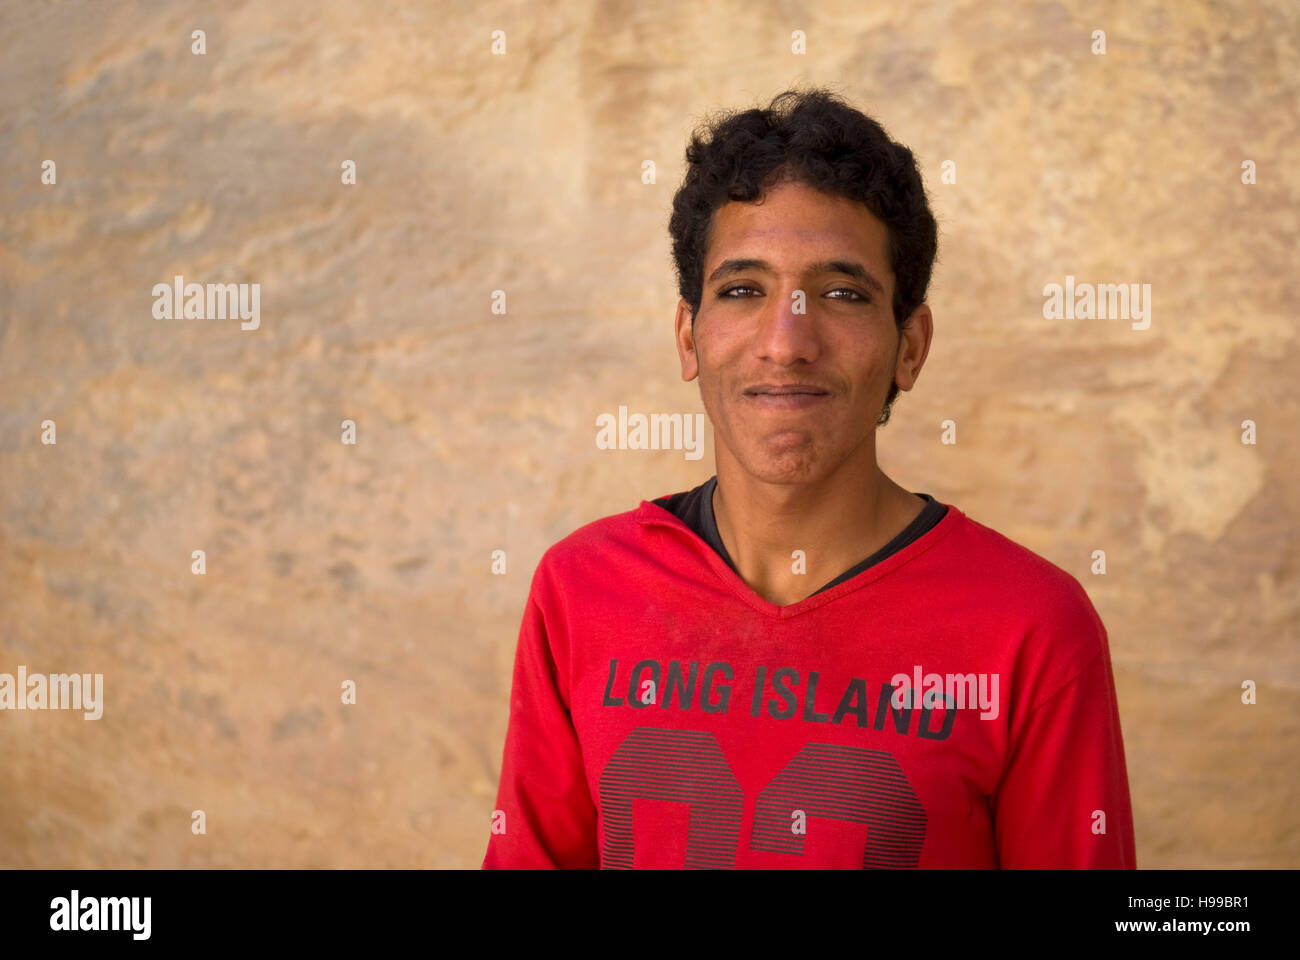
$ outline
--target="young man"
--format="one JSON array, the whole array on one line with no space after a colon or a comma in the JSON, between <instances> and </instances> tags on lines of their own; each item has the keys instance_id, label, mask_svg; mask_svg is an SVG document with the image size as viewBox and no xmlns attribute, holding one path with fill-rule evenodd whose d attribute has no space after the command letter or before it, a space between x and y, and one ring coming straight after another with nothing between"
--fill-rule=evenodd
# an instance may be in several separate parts
<instances>
[{"instance_id":1,"label":"young man","mask_svg":"<svg viewBox=\"0 0 1300 960\"><path fill-rule=\"evenodd\" d=\"M1106 630L1075 577L928 494L912 494L879 470L874 436L899 391L913 388L929 349L934 325L924 300L936 251L936 227L911 153L833 93L788 91L765 109L729 115L693 138L670 225L680 289L675 331L684 380L696 379L715 432L716 477L695 488L586 525L546 551L534 576L518 642L501 781L484 868L1133 868L1135 839Z\"/></svg>"}]
</instances>

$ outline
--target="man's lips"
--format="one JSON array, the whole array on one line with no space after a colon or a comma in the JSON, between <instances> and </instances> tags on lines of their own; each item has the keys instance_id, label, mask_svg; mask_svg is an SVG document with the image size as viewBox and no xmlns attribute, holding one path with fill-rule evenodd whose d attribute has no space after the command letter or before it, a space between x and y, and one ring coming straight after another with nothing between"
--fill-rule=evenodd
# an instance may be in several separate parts
<instances>
[{"instance_id":1,"label":"man's lips","mask_svg":"<svg viewBox=\"0 0 1300 960\"><path fill-rule=\"evenodd\" d=\"M759 407L781 410L803 409L830 400L831 394L822 388L806 384L759 384L744 391L745 398Z\"/></svg>"},{"instance_id":2,"label":"man's lips","mask_svg":"<svg viewBox=\"0 0 1300 960\"><path fill-rule=\"evenodd\" d=\"M823 395L829 393L822 388L809 384L760 384L745 390L746 394L786 395L791 394L806 394Z\"/></svg>"}]
</instances>

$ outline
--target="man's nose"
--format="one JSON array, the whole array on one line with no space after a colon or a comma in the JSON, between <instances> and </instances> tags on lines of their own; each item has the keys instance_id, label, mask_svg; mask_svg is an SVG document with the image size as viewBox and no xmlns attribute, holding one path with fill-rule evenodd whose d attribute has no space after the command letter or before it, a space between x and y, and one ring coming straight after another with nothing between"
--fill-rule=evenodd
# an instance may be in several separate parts
<instances>
[{"instance_id":1,"label":"man's nose","mask_svg":"<svg viewBox=\"0 0 1300 960\"><path fill-rule=\"evenodd\" d=\"M820 344L817 332L815 317L809 307L806 292L796 287L788 287L767 303L760 317L755 342L755 351L760 358L786 365L801 361L814 362L820 354Z\"/></svg>"}]
</instances>

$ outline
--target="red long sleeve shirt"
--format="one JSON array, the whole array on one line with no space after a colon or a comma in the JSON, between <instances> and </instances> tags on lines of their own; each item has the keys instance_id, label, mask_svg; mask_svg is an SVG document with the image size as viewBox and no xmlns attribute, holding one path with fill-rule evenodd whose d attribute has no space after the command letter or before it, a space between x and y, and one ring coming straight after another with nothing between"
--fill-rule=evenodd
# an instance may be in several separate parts
<instances>
[{"instance_id":1,"label":"red long sleeve shirt","mask_svg":"<svg viewBox=\"0 0 1300 960\"><path fill-rule=\"evenodd\" d=\"M1076 578L951 506L942 520L920 538L849 580L783 608L760 598L686 523L647 500L637 509L588 524L548 549L535 572L519 635L499 792L483 868L1135 868L1135 845L1124 752L1105 627Z\"/></svg>"}]
</instances>

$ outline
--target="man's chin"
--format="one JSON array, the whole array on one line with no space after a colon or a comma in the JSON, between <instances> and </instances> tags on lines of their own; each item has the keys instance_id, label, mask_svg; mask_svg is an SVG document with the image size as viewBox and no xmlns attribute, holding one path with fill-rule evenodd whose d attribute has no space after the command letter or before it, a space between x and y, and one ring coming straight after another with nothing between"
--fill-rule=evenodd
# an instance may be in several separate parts
<instances>
[{"instance_id":1,"label":"man's chin","mask_svg":"<svg viewBox=\"0 0 1300 960\"><path fill-rule=\"evenodd\" d=\"M753 479L763 482L777 484L803 484L819 478L827 472L824 458L819 455L814 445L810 443L796 447L773 450L769 448L744 458L738 458L742 467Z\"/></svg>"}]
</instances>

